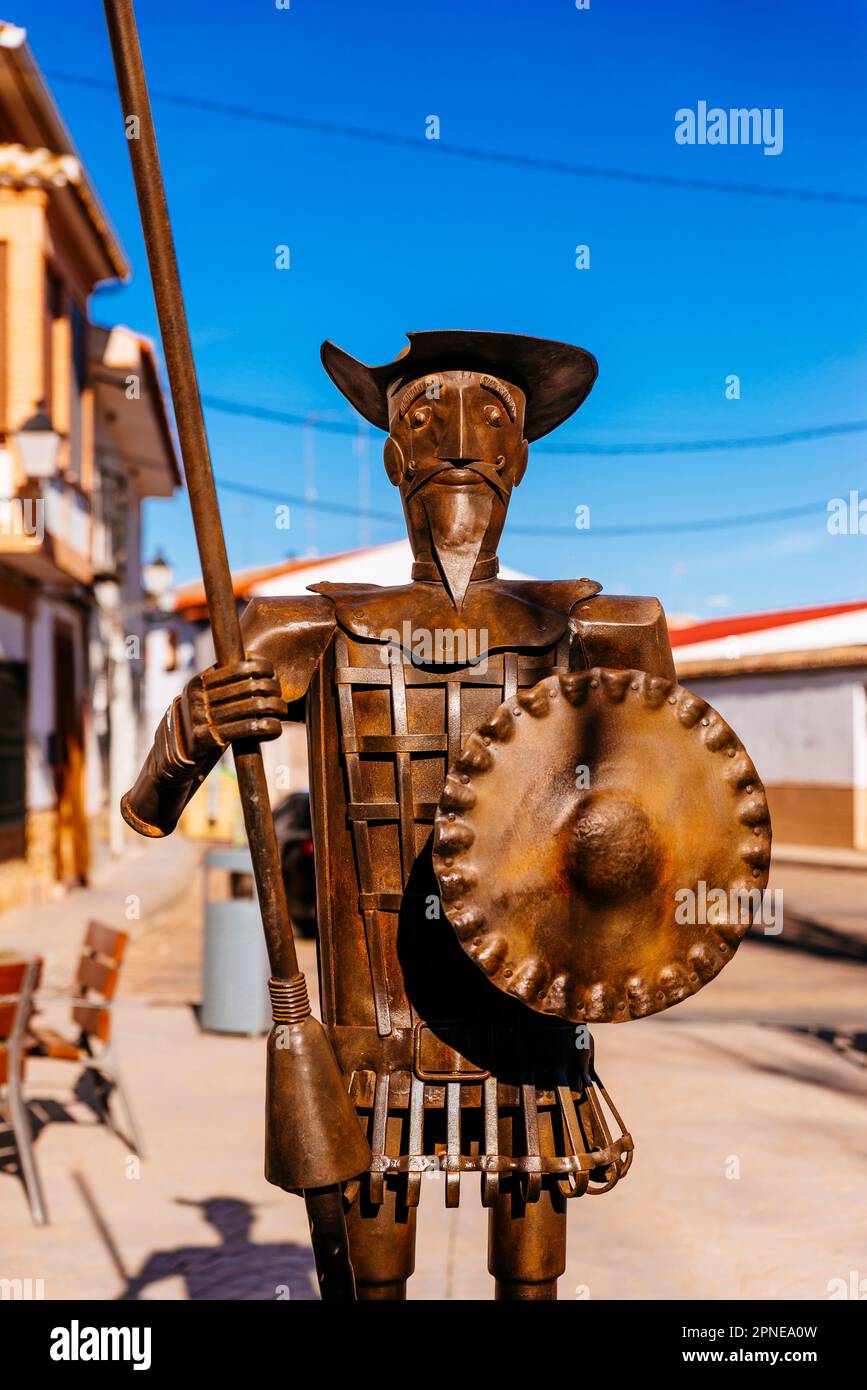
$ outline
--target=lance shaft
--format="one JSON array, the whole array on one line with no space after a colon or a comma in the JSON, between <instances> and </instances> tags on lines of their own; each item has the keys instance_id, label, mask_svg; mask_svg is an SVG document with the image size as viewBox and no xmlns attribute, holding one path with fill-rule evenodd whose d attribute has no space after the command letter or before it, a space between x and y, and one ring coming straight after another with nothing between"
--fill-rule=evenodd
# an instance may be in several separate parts
<instances>
[{"instance_id":1,"label":"lance shaft","mask_svg":"<svg viewBox=\"0 0 867 1390\"><path fill-rule=\"evenodd\" d=\"M200 396L132 0L104 0L146 249L165 356L218 665L244 660L244 648L216 492ZM285 981L299 974L261 751L257 742L235 743L234 757L272 977Z\"/></svg>"},{"instance_id":2,"label":"lance shaft","mask_svg":"<svg viewBox=\"0 0 867 1390\"><path fill-rule=\"evenodd\" d=\"M266 1178L287 1190L303 1190L323 1300L350 1301L356 1294L345 1225L341 1184L366 1169L371 1155L325 1031L311 1013L304 974L299 971L261 752L258 741L234 743L234 757L271 971L270 985L275 1026L269 1036L266 1093ZM244 660L245 653L217 499L199 391L132 0L105 0L105 9L183 460L218 665Z\"/></svg>"}]
</instances>

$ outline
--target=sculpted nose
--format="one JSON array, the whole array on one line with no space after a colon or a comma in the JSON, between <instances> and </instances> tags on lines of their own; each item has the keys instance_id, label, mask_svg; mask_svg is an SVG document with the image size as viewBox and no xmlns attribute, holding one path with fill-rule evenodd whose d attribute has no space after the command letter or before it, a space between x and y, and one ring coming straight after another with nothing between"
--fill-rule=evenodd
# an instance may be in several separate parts
<instances>
[{"instance_id":1,"label":"sculpted nose","mask_svg":"<svg viewBox=\"0 0 867 1390\"><path fill-rule=\"evenodd\" d=\"M469 420L462 403L452 413L438 447L437 458L458 467L470 462L479 461L482 456L478 449L478 442L475 438L475 433Z\"/></svg>"}]
</instances>

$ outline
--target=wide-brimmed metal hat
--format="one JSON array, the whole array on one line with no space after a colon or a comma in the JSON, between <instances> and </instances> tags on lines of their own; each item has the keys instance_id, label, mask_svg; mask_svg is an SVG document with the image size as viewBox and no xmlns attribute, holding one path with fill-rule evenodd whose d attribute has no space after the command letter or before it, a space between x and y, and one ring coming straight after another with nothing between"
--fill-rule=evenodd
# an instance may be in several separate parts
<instances>
[{"instance_id":1,"label":"wide-brimmed metal hat","mask_svg":"<svg viewBox=\"0 0 867 1390\"><path fill-rule=\"evenodd\" d=\"M388 432L388 389L394 382L448 370L464 370L490 373L522 388L527 398L524 435L531 442L554 430L584 402L599 372L595 357L584 349L564 343L522 335L482 331L438 330L407 334L410 343L392 362L373 367L363 364L330 341L322 343L321 358L326 371L342 393L366 420Z\"/></svg>"}]
</instances>

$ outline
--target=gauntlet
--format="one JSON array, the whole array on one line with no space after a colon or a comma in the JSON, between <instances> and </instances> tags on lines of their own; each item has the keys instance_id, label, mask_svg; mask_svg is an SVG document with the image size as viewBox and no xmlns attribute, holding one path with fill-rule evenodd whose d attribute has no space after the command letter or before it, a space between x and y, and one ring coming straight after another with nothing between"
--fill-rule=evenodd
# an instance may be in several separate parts
<instances>
[{"instance_id":1,"label":"gauntlet","mask_svg":"<svg viewBox=\"0 0 867 1390\"><path fill-rule=\"evenodd\" d=\"M287 711L271 661L260 657L221 667L215 666L193 677L166 712L156 732L154 742L134 787L122 798L121 811L126 822L140 834L157 838L171 833L191 797L230 743L250 739L265 741L279 737Z\"/></svg>"}]
</instances>

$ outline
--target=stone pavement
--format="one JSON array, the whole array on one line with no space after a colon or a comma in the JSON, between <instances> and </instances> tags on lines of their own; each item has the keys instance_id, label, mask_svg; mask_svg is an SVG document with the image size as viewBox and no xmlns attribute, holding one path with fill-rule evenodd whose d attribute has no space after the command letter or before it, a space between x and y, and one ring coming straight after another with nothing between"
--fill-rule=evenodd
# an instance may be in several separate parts
<instances>
[{"instance_id":1,"label":"stone pavement","mask_svg":"<svg viewBox=\"0 0 867 1390\"><path fill-rule=\"evenodd\" d=\"M836 1031L863 1022L867 965L784 949L774 940L744 943L736 961L698 997L658 1018L596 1030L599 1070L636 1140L634 1167L622 1185L600 1199L578 1198L571 1208L569 1258L560 1298L826 1298L829 1281L867 1273L867 1152L864 1144L867 1080L863 1051L835 1047ZM46 1298L315 1298L303 1204L267 1185L262 1176L263 1040L201 1034L195 1016L200 928L197 850L174 838L107 874L99 911L71 895L55 907L56 922L37 914L26 939L75 958L83 913L121 924L127 895L140 891L145 912L134 927L126 985L117 1014L119 1049L149 1150L141 1165L71 1092L76 1069L53 1062L35 1063L27 1081L40 1131L35 1145L53 1225L34 1230L16 1175L0 1169L1 1277L44 1279ZM492 1289L485 1267L485 1216L478 1202L478 1179L464 1180L461 1207L448 1213L440 1175L423 1179L417 1272L409 1287L412 1299L489 1299ZM0 917L0 950L25 927ZM315 972L314 944L298 942L304 968Z\"/></svg>"},{"instance_id":2,"label":"stone pavement","mask_svg":"<svg viewBox=\"0 0 867 1390\"><path fill-rule=\"evenodd\" d=\"M850 868L816 867L802 863L774 863L774 882L783 889L785 901L801 921L809 920L824 928L829 928L857 942L867 955L867 862L861 872Z\"/></svg>"},{"instance_id":3,"label":"stone pavement","mask_svg":"<svg viewBox=\"0 0 867 1390\"><path fill-rule=\"evenodd\" d=\"M179 835L161 840L156 854L153 842L127 831L123 856L118 860L102 859L87 888L73 888L55 900L17 908L0 915L0 950L15 950L44 957L43 984L55 990L71 986L87 924L93 919L128 932L131 939L130 961L135 969L144 953L155 958L149 964L155 967L158 956L153 952L142 953L135 948L168 917L176 927L178 915L173 909L183 900L189 912L196 912L196 893L201 894L201 847ZM193 951L197 966L201 932L196 931L176 932L169 949Z\"/></svg>"}]
</instances>

